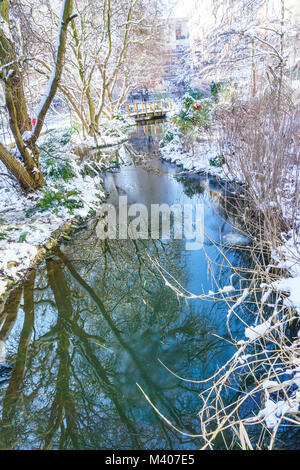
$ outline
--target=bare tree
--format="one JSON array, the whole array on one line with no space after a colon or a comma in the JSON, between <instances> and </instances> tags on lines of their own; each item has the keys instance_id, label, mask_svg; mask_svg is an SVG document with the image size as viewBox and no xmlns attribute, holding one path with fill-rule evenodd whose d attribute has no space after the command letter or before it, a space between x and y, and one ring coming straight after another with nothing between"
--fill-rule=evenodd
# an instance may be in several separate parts
<instances>
[{"instance_id":1,"label":"bare tree","mask_svg":"<svg viewBox=\"0 0 300 470\"><path fill-rule=\"evenodd\" d=\"M274 12L270 10L269 0L207 0L206 4L211 16L211 21L201 27L201 33L198 40L202 47L202 59L203 67L201 73L202 77L217 77L221 80L233 79L244 82L250 81L253 96L257 91L257 83L259 75L265 72L268 66L272 67L279 79L278 83L282 84L283 77L290 46L288 31L292 31L295 27L286 4L286 0L278 0ZM200 5L197 1L198 6L200 11Z\"/></svg>"},{"instance_id":2,"label":"bare tree","mask_svg":"<svg viewBox=\"0 0 300 470\"><path fill-rule=\"evenodd\" d=\"M129 92L137 87L150 86L163 74L159 72L162 59L162 32L161 9L159 0L120 0L116 1L108 0L75 0L74 4L78 17L77 21L72 20L69 32L70 40L70 45L65 56L65 67L59 89L71 106L75 114L81 121L85 134L96 135L99 131L99 123L102 116L111 117L118 113L122 105L126 100ZM37 70L44 76L49 77L50 71L47 56L51 56L51 41L39 37L38 25L33 16L28 21L29 40L34 43L38 37L38 42L45 45L44 60L39 61L40 66ZM51 2L47 2L49 23L54 28L58 20Z\"/></svg>"}]
</instances>

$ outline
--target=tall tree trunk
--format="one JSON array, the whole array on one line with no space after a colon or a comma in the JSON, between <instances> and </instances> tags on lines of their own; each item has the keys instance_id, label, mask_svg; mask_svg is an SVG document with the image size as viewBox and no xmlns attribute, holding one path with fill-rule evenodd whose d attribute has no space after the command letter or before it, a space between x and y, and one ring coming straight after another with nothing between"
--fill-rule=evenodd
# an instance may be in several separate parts
<instances>
[{"instance_id":1,"label":"tall tree trunk","mask_svg":"<svg viewBox=\"0 0 300 470\"><path fill-rule=\"evenodd\" d=\"M39 105L37 113L37 121L32 133L31 137L27 140L27 144L32 145L37 141L43 126L45 118L57 91L63 70L63 61L66 49L67 39L67 31L68 25L76 15L72 15L73 9L73 0L63 0L61 15L61 22L59 26L57 41L57 50L55 60L55 64L48 84L46 93Z\"/></svg>"},{"instance_id":2,"label":"tall tree trunk","mask_svg":"<svg viewBox=\"0 0 300 470\"><path fill-rule=\"evenodd\" d=\"M0 159L6 167L19 183L22 188L27 190L32 189L36 189L37 185L36 181L32 177L26 169L20 160L19 160L5 147L0 143Z\"/></svg>"},{"instance_id":3,"label":"tall tree trunk","mask_svg":"<svg viewBox=\"0 0 300 470\"><path fill-rule=\"evenodd\" d=\"M22 135L24 131L29 131L32 129L31 125L31 121L28 114L24 92L23 83L23 76L19 66L19 62L15 52L13 42L5 36L4 32L0 29L0 61L4 69L2 78L7 85L11 89L13 100L15 105L17 125ZM8 63L7 67L4 66Z\"/></svg>"}]
</instances>

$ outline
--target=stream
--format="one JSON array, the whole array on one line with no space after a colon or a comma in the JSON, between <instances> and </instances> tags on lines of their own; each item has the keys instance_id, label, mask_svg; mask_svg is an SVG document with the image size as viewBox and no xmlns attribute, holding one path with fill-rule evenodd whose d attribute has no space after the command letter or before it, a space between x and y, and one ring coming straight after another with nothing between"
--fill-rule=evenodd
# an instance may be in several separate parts
<instances>
[{"instance_id":1,"label":"stream","mask_svg":"<svg viewBox=\"0 0 300 470\"><path fill-rule=\"evenodd\" d=\"M163 132L163 122L151 126L139 126L127 145L133 164L111 170L105 174L105 187L109 194L107 202L117 206L119 196L127 196L129 204L204 204L205 237L203 249L187 250L185 239L121 240L100 240L97 235L97 218L91 219L31 274L25 283L12 291L0 320L0 362L11 364L11 370L0 376L0 449L198 449L202 443L200 438L184 436L168 425L148 403L141 388L155 406L176 428L193 435L202 432L197 414L202 404L199 395L205 384L182 381L179 377L197 381L208 378L235 353L226 325L228 306L226 302L194 299L186 301L168 285L177 282L188 291L198 295L229 285L235 280L231 266L246 267L250 265L249 257L241 245L247 244L247 239L240 233L238 220L229 220L225 209L227 188L215 179L199 175L185 175L181 168L162 162L157 154L159 138ZM243 324L233 317L230 324L233 336L243 338ZM221 241L226 247L227 264L218 246ZM162 276L160 270L166 275L169 283Z\"/></svg>"}]
</instances>

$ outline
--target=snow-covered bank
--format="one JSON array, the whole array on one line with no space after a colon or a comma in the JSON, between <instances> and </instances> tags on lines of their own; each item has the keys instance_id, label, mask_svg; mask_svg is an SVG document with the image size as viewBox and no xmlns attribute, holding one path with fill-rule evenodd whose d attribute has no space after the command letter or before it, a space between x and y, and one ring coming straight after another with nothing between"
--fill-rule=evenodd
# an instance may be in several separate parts
<instances>
[{"instance_id":1,"label":"snow-covered bank","mask_svg":"<svg viewBox=\"0 0 300 470\"><path fill-rule=\"evenodd\" d=\"M216 176L223 180L230 181L243 182L241 174L238 178L230 174L227 167L223 163L223 158L220 154L219 137L219 129L207 132L203 131L201 137L188 148L184 146L181 135L171 123L167 123L166 128L166 137L161 141L160 148L160 155L162 159L183 167L183 169L191 173L204 173L212 176ZM170 134L173 140L167 139Z\"/></svg>"},{"instance_id":2,"label":"snow-covered bank","mask_svg":"<svg viewBox=\"0 0 300 470\"><path fill-rule=\"evenodd\" d=\"M54 182L49 182L46 189L30 195L23 195L17 187L0 188L0 202L1 206L0 213L1 218L0 225L1 236L0 245L0 297L4 294L8 286L22 280L30 268L35 265L41 247L49 247L53 238L53 232L62 228L66 223L75 219L84 219L98 207L105 194L101 186L101 178L96 175L81 175L78 167L76 176L59 188ZM60 205L59 201L51 207L43 209L40 201L45 201L45 194L60 194L62 193L71 195L65 199L66 206ZM72 166L76 172L77 163Z\"/></svg>"},{"instance_id":3,"label":"snow-covered bank","mask_svg":"<svg viewBox=\"0 0 300 470\"><path fill-rule=\"evenodd\" d=\"M41 169L48 185L41 190L27 194L20 190L16 182L8 175L5 167L0 162L0 300L9 286L23 279L29 269L35 265L43 251L42 247L50 248L54 239L59 238L59 231L72 228L72 220L76 227L76 220L82 220L95 212L105 195L102 186L101 172L106 168L117 165L126 157L122 149L112 150L111 147L117 147L128 139L127 132L130 127L135 125L135 121L126 117L121 117L110 120L102 117L100 124L100 131L96 138L83 135L76 124L70 128L66 127L66 120L57 122L54 129L39 140L41 159Z\"/></svg>"},{"instance_id":4,"label":"snow-covered bank","mask_svg":"<svg viewBox=\"0 0 300 470\"><path fill-rule=\"evenodd\" d=\"M210 164L210 160L218 156L218 143L213 139L206 138L197 146L197 150L194 152L187 152L181 145L179 137L177 135L173 140L163 147L160 150L161 157L165 160L181 166L186 170L196 173L207 173L213 175L217 175L221 177L225 177L224 169L221 167L215 167Z\"/></svg>"}]
</instances>

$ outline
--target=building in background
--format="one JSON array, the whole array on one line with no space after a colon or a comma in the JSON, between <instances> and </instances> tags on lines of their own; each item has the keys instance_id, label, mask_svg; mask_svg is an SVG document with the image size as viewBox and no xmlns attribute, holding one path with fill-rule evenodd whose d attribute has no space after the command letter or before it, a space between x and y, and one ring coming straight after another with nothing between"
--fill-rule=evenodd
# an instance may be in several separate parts
<instances>
[{"instance_id":1,"label":"building in background","mask_svg":"<svg viewBox=\"0 0 300 470\"><path fill-rule=\"evenodd\" d=\"M166 20L165 29L165 41L166 57L164 79L166 84L173 93L181 93L187 85L189 71L190 47L190 43L189 18L170 18Z\"/></svg>"}]
</instances>

